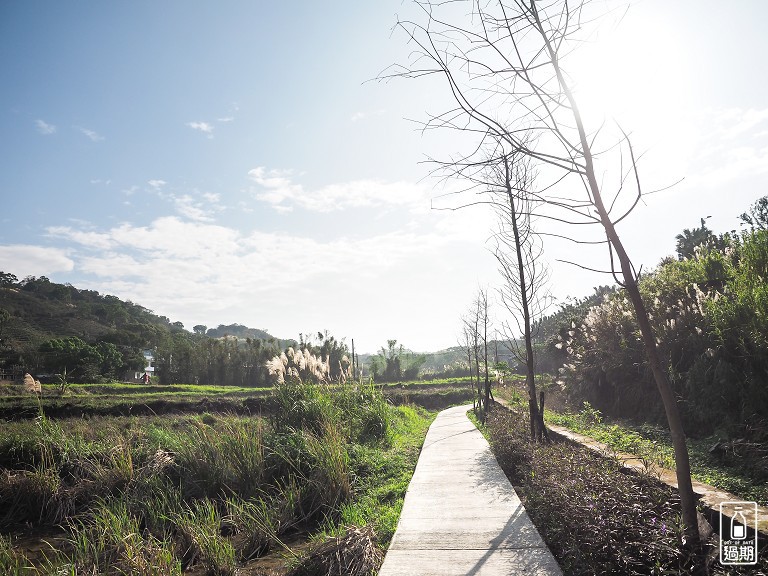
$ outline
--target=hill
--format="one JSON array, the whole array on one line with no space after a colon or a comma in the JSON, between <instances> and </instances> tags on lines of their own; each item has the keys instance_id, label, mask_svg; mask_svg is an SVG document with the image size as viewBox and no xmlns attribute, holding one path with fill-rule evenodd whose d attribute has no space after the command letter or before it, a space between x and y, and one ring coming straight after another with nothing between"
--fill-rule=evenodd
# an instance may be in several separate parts
<instances>
[{"instance_id":1,"label":"hill","mask_svg":"<svg viewBox=\"0 0 768 576\"><path fill-rule=\"evenodd\" d=\"M230 325L219 325L218 328L209 328L205 333L208 337L217 338L228 336L233 336L239 339L253 339L268 340L274 338L267 332L260 329L250 328L240 324L232 324Z\"/></svg>"},{"instance_id":2,"label":"hill","mask_svg":"<svg viewBox=\"0 0 768 576\"><path fill-rule=\"evenodd\" d=\"M94 360L103 376L105 361L112 376L117 376L124 371L144 369L142 350L168 349L169 361L175 349L187 348L203 340L232 336L243 339L271 341L275 339L265 331L236 324L211 329L194 334L186 330L181 322L174 322L138 304L92 290L79 289L69 284L58 284L45 277L28 277L20 281L14 274L0 271L0 371L7 373L23 370L58 371L84 361L84 357L99 355L101 362ZM61 364L51 360L51 355L58 355Z\"/></svg>"}]
</instances>

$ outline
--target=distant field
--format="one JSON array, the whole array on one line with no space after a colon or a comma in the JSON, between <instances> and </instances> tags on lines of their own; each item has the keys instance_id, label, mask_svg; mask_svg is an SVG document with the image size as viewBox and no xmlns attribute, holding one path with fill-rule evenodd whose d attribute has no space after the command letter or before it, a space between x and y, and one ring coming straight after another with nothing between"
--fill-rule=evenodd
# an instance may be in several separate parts
<instances>
[{"instance_id":1,"label":"distant field","mask_svg":"<svg viewBox=\"0 0 768 576\"><path fill-rule=\"evenodd\" d=\"M271 411L269 400L273 387L244 387L188 384L160 385L150 385L126 383L109 383L105 384L71 384L63 395L56 385L44 384L41 397L22 393L19 385L0 385L0 419L24 419L36 417L42 410L47 416L57 418L91 416L110 416L145 415L177 413L227 412L234 414L257 414ZM386 383L377 386L392 405L414 404L433 409L455 404L472 401L470 378L452 378L439 380Z\"/></svg>"}]
</instances>

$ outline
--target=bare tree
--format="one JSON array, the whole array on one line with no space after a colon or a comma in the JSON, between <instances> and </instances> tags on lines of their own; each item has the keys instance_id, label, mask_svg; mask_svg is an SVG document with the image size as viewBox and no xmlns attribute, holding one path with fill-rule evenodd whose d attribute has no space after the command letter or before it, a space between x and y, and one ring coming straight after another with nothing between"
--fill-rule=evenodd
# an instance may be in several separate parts
<instances>
[{"instance_id":1,"label":"bare tree","mask_svg":"<svg viewBox=\"0 0 768 576\"><path fill-rule=\"evenodd\" d=\"M474 374L472 370L472 359L473 345L472 324L467 316L463 316L462 319L462 332L459 344L467 355L467 364L470 375L470 383L473 393L473 409L478 410L476 388L474 377Z\"/></svg>"},{"instance_id":2,"label":"bare tree","mask_svg":"<svg viewBox=\"0 0 768 576\"><path fill-rule=\"evenodd\" d=\"M484 421L490 408L491 394L491 387L489 375L488 354L488 333L490 322L488 292L487 288L480 288L478 292L476 303L482 329L481 341L482 343L482 357L484 372L484 384L482 388L482 417Z\"/></svg>"},{"instance_id":3,"label":"bare tree","mask_svg":"<svg viewBox=\"0 0 768 576\"><path fill-rule=\"evenodd\" d=\"M480 288L467 314L462 317L463 330L461 344L467 354L474 390L474 399L473 404L481 419L484 419L489 407L492 396L490 380L490 371L488 363L488 335L490 324L488 290Z\"/></svg>"},{"instance_id":4,"label":"bare tree","mask_svg":"<svg viewBox=\"0 0 768 576\"><path fill-rule=\"evenodd\" d=\"M543 419L544 401L543 391L538 405L535 377L536 364L533 346L533 322L545 312L549 298L547 287L549 272L542 258L542 246L531 225L532 210L530 197L534 179L529 160L524 157L517 159L515 153L511 156L502 156L499 163L489 164L492 181L496 186L493 201L499 217L499 227L495 252L504 281L500 291L501 299L515 323L514 330L509 324L505 324L505 331L511 352L526 368L526 385L528 392L531 439L540 441L548 437ZM523 341L521 346L519 339L520 335Z\"/></svg>"},{"instance_id":5,"label":"bare tree","mask_svg":"<svg viewBox=\"0 0 768 576\"><path fill-rule=\"evenodd\" d=\"M601 244L607 247L610 270L617 282L624 287L633 306L647 358L663 403L674 447L677 478L686 533L692 545L700 540L685 437L676 400L656 346L656 339L637 285L637 273L616 230L616 225L627 217L640 202L643 194L636 156L629 137L619 124L599 120L593 128L586 124L573 89L579 86L566 70L567 57L578 44L588 38L588 30L595 22L590 3L561 0L516 0L418 1L414 3L423 14L422 20L400 20L397 24L414 47L410 64L394 66L380 75L380 79L437 75L445 80L455 106L424 121L422 130L440 129L458 131L471 138L469 151L450 161L462 166L472 166L487 161L487 150L502 147L504 155L516 152L528 157L548 179L534 197L547 208L544 216L557 223L583 229L596 225L603 235L597 240L556 230L550 233L583 244Z\"/></svg>"}]
</instances>

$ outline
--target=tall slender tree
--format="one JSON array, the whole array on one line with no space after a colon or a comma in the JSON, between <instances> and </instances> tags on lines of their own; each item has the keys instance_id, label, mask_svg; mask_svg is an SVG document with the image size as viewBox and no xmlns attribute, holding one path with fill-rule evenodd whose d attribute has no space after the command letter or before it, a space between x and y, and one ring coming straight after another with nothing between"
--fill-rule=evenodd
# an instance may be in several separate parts
<instances>
[{"instance_id":1,"label":"tall slender tree","mask_svg":"<svg viewBox=\"0 0 768 576\"><path fill-rule=\"evenodd\" d=\"M547 289L548 269L543 261L541 244L531 225L532 206L530 200L534 179L529 160L525 157L517 158L518 154L514 152L511 156L503 155L499 163L489 165L492 181L496 183L493 202L499 217L499 227L495 252L504 281L500 290L501 300L515 322L514 330L506 323L505 330L512 353L525 366L528 395L531 439L542 440L548 437L543 418L543 396L539 406L535 379L536 363L533 345L534 321L542 316L546 310L549 297ZM522 344L518 341L522 335Z\"/></svg>"},{"instance_id":2,"label":"tall slender tree","mask_svg":"<svg viewBox=\"0 0 768 576\"><path fill-rule=\"evenodd\" d=\"M699 543L698 525L687 447L677 402L656 346L656 339L637 285L638 274L615 227L635 209L643 195L637 159L629 136L618 123L599 119L594 123L585 121L574 88L577 84L567 69L568 56L586 38L596 16L591 3L562 0L483 0L448 2L426 0L414 2L424 17L396 23L413 46L411 63L392 67L381 74L380 78L438 76L445 81L454 105L447 110L429 116L422 128L458 131L471 139L470 152L453 162L468 166L485 161L487 148L505 147L505 153L518 152L537 164L548 180L534 197L545 206L547 219L581 230L593 225L603 233L600 240L566 232L561 227L552 233L582 244L602 243L607 249L610 272L625 289L633 306L640 336L664 407L674 448L677 479L686 534L690 543Z\"/></svg>"}]
</instances>

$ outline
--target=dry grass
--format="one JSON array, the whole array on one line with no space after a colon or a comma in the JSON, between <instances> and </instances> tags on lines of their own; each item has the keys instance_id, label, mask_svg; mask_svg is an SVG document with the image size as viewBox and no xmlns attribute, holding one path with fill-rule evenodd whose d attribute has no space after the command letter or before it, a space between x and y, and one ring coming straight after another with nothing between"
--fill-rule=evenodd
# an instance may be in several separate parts
<instances>
[{"instance_id":1,"label":"dry grass","mask_svg":"<svg viewBox=\"0 0 768 576\"><path fill-rule=\"evenodd\" d=\"M351 526L340 536L329 539L315 547L304 557L300 560L298 565L289 572L286 576L370 576L377 573L383 561L384 554L375 542L375 536L372 528L368 526L362 528Z\"/></svg>"}]
</instances>

